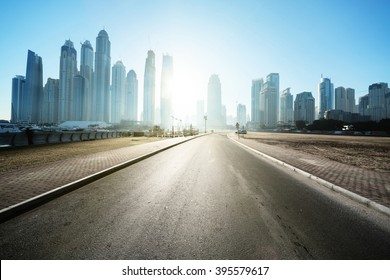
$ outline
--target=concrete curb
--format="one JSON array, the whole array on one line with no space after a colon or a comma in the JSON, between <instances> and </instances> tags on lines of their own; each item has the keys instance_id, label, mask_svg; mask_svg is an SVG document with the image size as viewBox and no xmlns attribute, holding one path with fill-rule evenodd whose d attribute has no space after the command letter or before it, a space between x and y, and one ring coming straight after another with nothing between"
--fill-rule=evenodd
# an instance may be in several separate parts
<instances>
[{"instance_id":1,"label":"concrete curb","mask_svg":"<svg viewBox=\"0 0 390 280\"><path fill-rule=\"evenodd\" d=\"M341 194L346 197L359 203L367 206L390 217L390 208L382 205L369 199L347 190L343 188L325 180L289 164L270 156L250 147L228 136L228 138L236 143L249 150L275 163L286 167L308 178L313 180L326 187L336 192Z\"/></svg>"},{"instance_id":2,"label":"concrete curb","mask_svg":"<svg viewBox=\"0 0 390 280\"><path fill-rule=\"evenodd\" d=\"M174 147L194 139L200 137L207 135L208 134L201 134L182 141L157 150L135 158L131 159L88 176L67 184L59 187L21 202L16 204L0 210L0 223L2 223L21 214L33 209L41 205L70 192L75 190L104 177L134 164L157 154Z\"/></svg>"}]
</instances>

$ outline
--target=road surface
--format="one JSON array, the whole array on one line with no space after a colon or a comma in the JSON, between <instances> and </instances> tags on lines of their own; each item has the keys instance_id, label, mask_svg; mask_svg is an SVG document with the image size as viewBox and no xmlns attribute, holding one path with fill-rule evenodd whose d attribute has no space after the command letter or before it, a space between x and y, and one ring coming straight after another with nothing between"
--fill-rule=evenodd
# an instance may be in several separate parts
<instances>
[{"instance_id":1,"label":"road surface","mask_svg":"<svg viewBox=\"0 0 390 280\"><path fill-rule=\"evenodd\" d=\"M390 218L354 202L288 170L272 164L236 144L224 135L212 134L185 143L124 169L6 222L0 225L0 259L390 259Z\"/></svg>"}]
</instances>

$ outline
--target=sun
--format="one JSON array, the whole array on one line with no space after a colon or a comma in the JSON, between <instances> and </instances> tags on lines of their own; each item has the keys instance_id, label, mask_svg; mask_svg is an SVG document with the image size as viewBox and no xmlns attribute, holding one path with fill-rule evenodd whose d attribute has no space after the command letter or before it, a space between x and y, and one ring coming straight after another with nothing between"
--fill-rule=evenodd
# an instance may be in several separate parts
<instances>
[{"instance_id":1,"label":"sun","mask_svg":"<svg viewBox=\"0 0 390 280\"><path fill-rule=\"evenodd\" d=\"M205 91L206 85L201 75L201 71L193 61L189 59L181 59L179 58L174 60L173 92L173 111L175 115L180 118L190 117L196 114L196 106L198 100L204 100L205 95Z\"/></svg>"}]
</instances>

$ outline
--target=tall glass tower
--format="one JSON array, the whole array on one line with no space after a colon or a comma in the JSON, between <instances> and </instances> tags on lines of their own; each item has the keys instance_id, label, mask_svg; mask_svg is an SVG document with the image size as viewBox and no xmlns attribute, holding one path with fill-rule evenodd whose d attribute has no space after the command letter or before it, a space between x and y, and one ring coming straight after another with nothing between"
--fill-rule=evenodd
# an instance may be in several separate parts
<instances>
[{"instance_id":1,"label":"tall glass tower","mask_svg":"<svg viewBox=\"0 0 390 280\"><path fill-rule=\"evenodd\" d=\"M207 103L207 123L210 128L218 128L222 126L223 120L222 112L221 89L221 84L218 75L214 74L210 76L208 84Z\"/></svg>"},{"instance_id":2,"label":"tall glass tower","mask_svg":"<svg viewBox=\"0 0 390 280\"><path fill-rule=\"evenodd\" d=\"M144 80L143 107L143 122L147 125L154 125L155 97L155 55L153 51L149 49L145 64Z\"/></svg>"},{"instance_id":3,"label":"tall glass tower","mask_svg":"<svg viewBox=\"0 0 390 280\"><path fill-rule=\"evenodd\" d=\"M110 43L108 35L105 30L101 30L98 35L96 39L95 66L94 86L93 107L93 121L101 121L110 122L110 76L111 66L110 47Z\"/></svg>"},{"instance_id":4,"label":"tall glass tower","mask_svg":"<svg viewBox=\"0 0 390 280\"><path fill-rule=\"evenodd\" d=\"M318 85L318 102L319 102L318 106L319 118L324 118L324 115L325 111L330 110L334 108L334 88L333 84L329 78L321 78L321 80L319 84Z\"/></svg>"},{"instance_id":5,"label":"tall glass tower","mask_svg":"<svg viewBox=\"0 0 390 280\"><path fill-rule=\"evenodd\" d=\"M26 81L24 76L18 75L12 79L12 91L11 112L11 123L17 123L21 121L23 112L22 107L23 103L24 91L25 83Z\"/></svg>"},{"instance_id":6,"label":"tall glass tower","mask_svg":"<svg viewBox=\"0 0 390 280\"><path fill-rule=\"evenodd\" d=\"M26 81L25 86L23 92L22 117L21 121L26 121L32 123L40 123L42 105L41 101L43 97L43 71L42 58L29 49L28 51L27 63L26 74Z\"/></svg>"},{"instance_id":7,"label":"tall glass tower","mask_svg":"<svg viewBox=\"0 0 390 280\"><path fill-rule=\"evenodd\" d=\"M121 119L123 118L124 112L124 104L126 88L126 70L124 65L121 61L117 61L112 68L112 75L111 98L111 122L116 124L120 123Z\"/></svg>"},{"instance_id":8,"label":"tall glass tower","mask_svg":"<svg viewBox=\"0 0 390 280\"><path fill-rule=\"evenodd\" d=\"M257 80L252 80L251 95L251 121L257 123L261 122L260 121L260 92L262 88L263 83L263 79L255 79Z\"/></svg>"},{"instance_id":9,"label":"tall glass tower","mask_svg":"<svg viewBox=\"0 0 390 280\"><path fill-rule=\"evenodd\" d=\"M172 56L164 55L163 58L162 70L161 79L161 99L160 103L161 117L161 127L165 129L170 128L171 124L172 108L173 84L173 60Z\"/></svg>"},{"instance_id":10,"label":"tall glass tower","mask_svg":"<svg viewBox=\"0 0 390 280\"><path fill-rule=\"evenodd\" d=\"M58 107L59 121L61 122L71 120L73 119L72 113L74 104L73 87L73 78L77 73L77 52L74 47L73 42L69 40L66 40L64 45L61 48L60 66L59 79L59 109Z\"/></svg>"},{"instance_id":11,"label":"tall glass tower","mask_svg":"<svg viewBox=\"0 0 390 280\"><path fill-rule=\"evenodd\" d=\"M83 120L93 120L92 116L93 92L93 63L94 57L93 48L90 42L87 40L81 45L80 64L80 74L85 80L85 90L83 100L85 101L82 108L83 112Z\"/></svg>"},{"instance_id":12,"label":"tall glass tower","mask_svg":"<svg viewBox=\"0 0 390 280\"><path fill-rule=\"evenodd\" d=\"M277 126L278 122L279 110L279 73L271 73L266 77L266 81L263 85L260 95L260 121L261 125L269 128L273 128Z\"/></svg>"},{"instance_id":13,"label":"tall glass tower","mask_svg":"<svg viewBox=\"0 0 390 280\"><path fill-rule=\"evenodd\" d=\"M138 119L138 82L136 73L134 70L130 70L127 75L127 86L125 102L125 118L128 120L133 121L137 121Z\"/></svg>"}]
</instances>

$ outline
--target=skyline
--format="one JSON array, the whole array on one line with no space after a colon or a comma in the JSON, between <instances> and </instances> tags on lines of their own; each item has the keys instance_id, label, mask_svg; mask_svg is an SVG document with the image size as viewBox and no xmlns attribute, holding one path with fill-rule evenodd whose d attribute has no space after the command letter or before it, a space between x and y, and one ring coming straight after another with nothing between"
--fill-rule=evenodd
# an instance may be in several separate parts
<instances>
[{"instance_id":1,"label":"skyline","mask_svg":"<svg viewBox=\"0 0 390 280\"><path fill-rule=\"evenodd\" d=\"M88 39L96 52L96 37L101 29L107 30L111 43L111 67L120 59L126 67L126 73L134 69L140 82L138 108L142 107L144 65L148 50L153 50L156 55L156 85L160 83L163 54L167 53L173 57L175 88L173 104L187 109L174 114L196 113L196 100L207 100L207 81L213 73L219 75L222 91L222 104L226 106L228 115L236 115L237 104L245 104L249 113L252 80L266 77L270 73L280 73L280 92L289 87L294 97L301 92L312 92L318 106L317 87L322 75L331 79L335 88L340 86L355 88L357 102L361 96L367 93L369 85L379 82L390 82L390 53L387 49L390 44L390 31L386 29L389 13L390 2L377 0L371 1L355 1L352 7L348 1L295 1L291 3L280 1L141 1L116 1L112 7L102 1L71 1L57 13L59 1L38 1L33 2L1 3L5 15L1 20L0 29L6 38L2 43L0 75L0 119L10 119L12 78L18 75L26 75L27 50L31 50L43 58L43 84L50 78L58 79L61 47L67 39L74 42L79 62L81 43ZM156 87L156 104L160 102L160 86ZM75 21L69 21L69 13ZM33 15L40 15L36 20ZM19 9L22 4L25 8Z\"/></svg>"}]
</instances>

